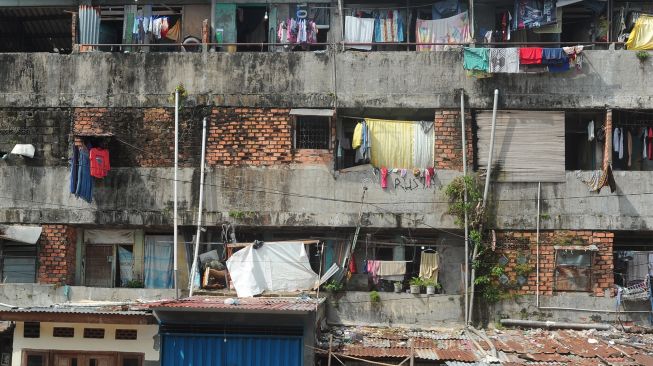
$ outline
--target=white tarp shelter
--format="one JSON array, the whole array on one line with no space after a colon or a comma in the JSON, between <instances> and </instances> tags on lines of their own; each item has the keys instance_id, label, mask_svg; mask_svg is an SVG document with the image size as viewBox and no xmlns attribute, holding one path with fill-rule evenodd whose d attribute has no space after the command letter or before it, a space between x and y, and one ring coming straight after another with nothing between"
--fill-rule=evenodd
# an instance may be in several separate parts
<instances>
[{"instance_id":1,"label":"white tarp shelter","mask_svg":"<svg viewBox=\"0 0 653 366\"><path fill-rule=\"evenodd\" d=\"M303 242L267 242L255 250L253 243L233 254L226 262L230 276L237 293L238 297L251 297L267 291L290 291L309 290L315 287L319 279L317 274L311 269L308 256Z\"/></svg>"}]
</instances>

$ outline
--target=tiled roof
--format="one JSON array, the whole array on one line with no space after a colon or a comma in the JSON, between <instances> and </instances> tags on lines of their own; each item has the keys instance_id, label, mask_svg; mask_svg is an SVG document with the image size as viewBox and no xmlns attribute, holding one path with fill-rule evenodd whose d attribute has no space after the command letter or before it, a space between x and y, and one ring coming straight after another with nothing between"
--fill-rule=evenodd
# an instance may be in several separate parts
<instances>
[{"instance_id":1,"label":"tiled roof","mask_svg":"<svg viewBox=\"0 0 653 366\"><path fill-rule=\"evenodd\" d=\"M316 307L323 303L325 299L306 298L294 297L296 298L266 297L242 298L236 298L213 296L193 296L195 297L177 300L169 300L148 304L148 307L154 310L192 310L192 309L204 311L234 311L287 312L311 312L316 310Z\"/></svg>"}]
</instances>

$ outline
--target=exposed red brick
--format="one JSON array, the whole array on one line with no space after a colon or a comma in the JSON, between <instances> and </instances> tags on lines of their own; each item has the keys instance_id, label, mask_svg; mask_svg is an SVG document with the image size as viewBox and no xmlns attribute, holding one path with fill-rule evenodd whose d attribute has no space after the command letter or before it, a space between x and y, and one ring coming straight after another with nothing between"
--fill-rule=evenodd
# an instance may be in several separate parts
<instances>
[{"instance_id":1,"label":"exposed red brick","mask_svg":"<svg viewBox=\"0 0 653 366\"><path fill-rule=\"evenodd\" d=\"M42 233L38 243L39 251L38 283L45 284L64 284L73 285L75 274L76 238L76 231L73 227L65 225L60 225L44 224Z\"/></svg>"}]
</instances>

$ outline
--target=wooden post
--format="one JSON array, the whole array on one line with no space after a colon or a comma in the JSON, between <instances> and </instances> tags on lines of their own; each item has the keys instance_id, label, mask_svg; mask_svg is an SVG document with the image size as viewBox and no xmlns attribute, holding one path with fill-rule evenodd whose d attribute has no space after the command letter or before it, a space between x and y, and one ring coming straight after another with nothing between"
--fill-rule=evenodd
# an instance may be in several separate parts
<instances>
[{"instance_id":1,"label":"wooden post","mask_svg":"<svg viewBox=\"0 0 653 366\"><path fill-rule=\"evenodd\" d=\"M328 361L328 366L331 366L332 352L332 342L333 336L334 335L330 334L329 340L329 344Z\"/></svg>"}]
</instances>

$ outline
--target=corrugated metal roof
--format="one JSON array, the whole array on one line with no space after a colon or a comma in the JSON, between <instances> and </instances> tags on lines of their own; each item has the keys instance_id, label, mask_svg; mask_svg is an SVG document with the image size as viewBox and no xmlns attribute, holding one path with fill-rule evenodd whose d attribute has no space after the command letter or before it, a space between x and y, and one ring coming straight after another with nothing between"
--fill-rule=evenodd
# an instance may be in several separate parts
<instances>
[{"instance_id":1,"label":"corrugated metal roof","mask_svg":"<svg viewBox=\"0 0 653 366\"><path fill-rule=\"evenodd\" d=\"M109 315L135 315L141 316L147 313L144 311L115 309L105 308L83 307L33 307L29 308L6 309L0 310L0 313L54 313L77 314L86 314Z\"/></svg>"},{"instance_id":2,"label":"corrugated metal roof","mask_svg":"<svg viewBox=\"0 0 653 366\"><path fill-rule=\"evenodd\" d=\"M2 42L0 42L0 51L22 51L25 46L30 51L51 52L55 47L60 49L64 48L69 49L72 44L71 24L72 20L72 14L63 11L76 11L76 8L27 7L17 8L0 8L0 20L0 35L2 35Z\"/></svg>"},{"instance_id":3,"label":"corrugated metal roof","mask_svg":"<svg viewBox=\"0 0 653 366\"><path fill-rule=\"evenodd\" d=\"M306 299L302 298L278 298L266 297L244 298L235 298L212 296L195 296L187 299L163 301L156 303L152 303L148 305L151 309L158 310L191 310L189 309L216 311L251 311L292 312L311 312L316 310L316 307L324 302L324 298L319 299L311 298Z\"/></svg>"}]
</instances>

